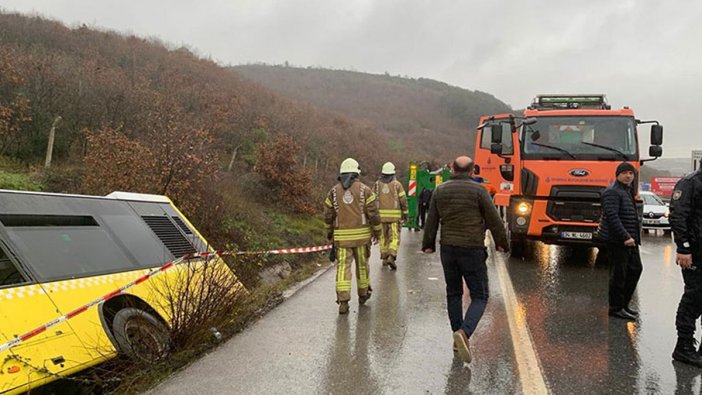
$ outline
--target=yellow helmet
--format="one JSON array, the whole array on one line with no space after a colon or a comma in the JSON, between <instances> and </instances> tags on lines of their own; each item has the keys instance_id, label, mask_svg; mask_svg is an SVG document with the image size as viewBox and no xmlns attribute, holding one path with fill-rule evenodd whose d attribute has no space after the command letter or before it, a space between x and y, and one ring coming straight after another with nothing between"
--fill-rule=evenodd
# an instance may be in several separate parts
<instances>
[{"instance_id":1,"label":"yellow helmet","mask_svg":"<svg viewBox=\"0 0 702 395\"><path fill-rule=\"evenodd\" d=\"M342 162L340 166L340 173L353 173L360 174L361 171L358 163L355 159L351 158L348 158L343 161Z\"/></svg>"},{"instance_id":2,"label":"yellow helmet","mask_svg":"<svg viewBox=\"0 0 702 395\"><path fill-rule=\"evenodd\" d=\"M382 167L382 174L389 175L394 175L396 171L395 168L394 164L390 162L386 162Z\"/></svg>"}]
</instances>

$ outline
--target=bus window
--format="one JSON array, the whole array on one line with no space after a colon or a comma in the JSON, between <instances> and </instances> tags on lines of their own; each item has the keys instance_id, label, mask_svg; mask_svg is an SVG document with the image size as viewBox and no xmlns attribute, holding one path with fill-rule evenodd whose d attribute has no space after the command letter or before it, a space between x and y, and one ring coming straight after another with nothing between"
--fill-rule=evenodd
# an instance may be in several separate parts
<instances>
[{"instance_id":1,"label":"bus window","mask_svg":"<svg viewBox=\"0 0 702 395\"><path fill-rule=\"evenodd\" d=\"M8 235L20 254L35 271L41 282L134 270L138 268L109 235L91 216L7 215L0 215L0 220L5 226Z\"/></svg>"},{"instance_id":2,"label":"bus window","mask_svg":"<svg viewBox=\"0 0 702 395\"><path fill-rule=\"evenodd\" d=\"M4 250L0 249L0 287L13 285L17 285L22 284L27 282L23 275L21 274L7 255Z\"/></svg>"}]
</instances>

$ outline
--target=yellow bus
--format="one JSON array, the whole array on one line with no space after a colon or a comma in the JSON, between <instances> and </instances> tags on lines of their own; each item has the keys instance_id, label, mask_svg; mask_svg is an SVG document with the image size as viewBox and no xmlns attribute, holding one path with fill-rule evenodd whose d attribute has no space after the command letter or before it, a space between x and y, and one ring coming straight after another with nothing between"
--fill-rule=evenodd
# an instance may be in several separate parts
<instances>
[{"instance_id":1,"label":"yellow bus","mask_svg":"<svg viewBox=\"0 0 702 395\"><path fill-rule=\"evenodd\" d=\"M167 353L169 320L163 293L154 290L154 281L143 281L145 275L186 254L210 251L207 242L166 196L115 192L105 197L0 190L0 394L14 394L23 392L97 364L122 353L136 359L153 360ZM138 279L139 283L121 292L114 291ZM167 279L177 269L159 275ZM220 259L217 264L225 265Z\"/></svg>"}]
</instances>

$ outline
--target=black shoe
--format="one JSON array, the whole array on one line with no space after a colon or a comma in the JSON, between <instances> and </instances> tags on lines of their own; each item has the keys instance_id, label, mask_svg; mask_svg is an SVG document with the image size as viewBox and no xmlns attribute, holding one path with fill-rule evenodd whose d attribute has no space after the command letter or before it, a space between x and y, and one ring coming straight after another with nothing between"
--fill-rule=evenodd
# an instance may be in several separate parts
<instances>
[{"instance_id":1,"label":"black shoe","mask_svg":"<svg viewBox=\"0 0 702 395\"><path fill-rule=\"evenodd\" d=\"M371 297L372 293L372 289L369 287L366 293L366 295L360 296L359 297L359 304L364 305Z\"/></svg>"},{"instance_id":2,"label":"black shoe","mask_svg":"<svg viewBox=\"0 0 702 395\"><path fill-rule=\"evenodd\" d=\"M395 257L391 255L392 256L389 256L387 261L389 266L390 266L391 271L395 271L397 269L397 265L395 263Z\"/></svg>"},{"instance_id":3,"label":"black shoe","mask_svg":"<svg viewBox=\"0 0 702 395\"><path fill-rule=\"evenodd\" d=\"M672 355L673 359L680 362L698 367L702 367L702 357L697 351L694 344L695 340L691 339L678 338L678 341Z\"/></svg>"},{"instance_id":4,"label":"black shoe","mask_svg":"<svg viewBox=\"0 0 702 395\"><path fill-rule=\"evenodd\" d=\"M639 312L635 310L631 309L627 307L625 307L624 310L631 315L638 317L639 316Z\"/></svg>"},{"instance_id":5,"label":"black shoe","mask_svg":"<svg viewBox=\"0 0 702 395\"><path fill-rule=\"evenodd\" d=\"M623 319L628 320L632 320L632 321L637 319L637 317L629 313L624 309L619 309L621 310L616 310L614 311L610 310L609 315L609 316Z\"/></svg>"}]
</instances>

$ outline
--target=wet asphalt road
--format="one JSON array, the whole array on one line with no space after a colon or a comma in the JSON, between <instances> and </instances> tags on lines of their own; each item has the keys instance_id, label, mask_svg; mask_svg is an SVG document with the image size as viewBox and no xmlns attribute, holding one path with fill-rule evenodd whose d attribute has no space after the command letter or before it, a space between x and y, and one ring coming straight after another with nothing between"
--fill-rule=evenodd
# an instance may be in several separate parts
<instances>
[{"instance_id":1,"label":"wet asphalt road","mask_svg":"<svg viewBox=\"0 0 702 395\"><path fill-rule=\"evenodd\" d=\"M636 324L607 317L607 266L594 265L594 250L582 251L533 243L530 257L522 259L491 253L489 264L491 297L485 315L471 341L474 363L464 366L452 349L451 331L445 311L444 281L438 254L426 255L419 252L421 234L403 230L398 272L391 272L381 266L376 248L371 257L371 281L374 297L364 306L359 306L354 294L350 315L338 316L335 302L333 267L239 335L153 390L158 394L227 393L346 394L405 393L414 394L537 393L545 389L554 394L610 393L700 393L700 370L672 363L670 356L675 343L674 314L682 289L681 273L674 263L674 248L670 239L662 234L645 236L642 251L644 271L633 303L642 313Z\"/></svg>"}]
</instances>

